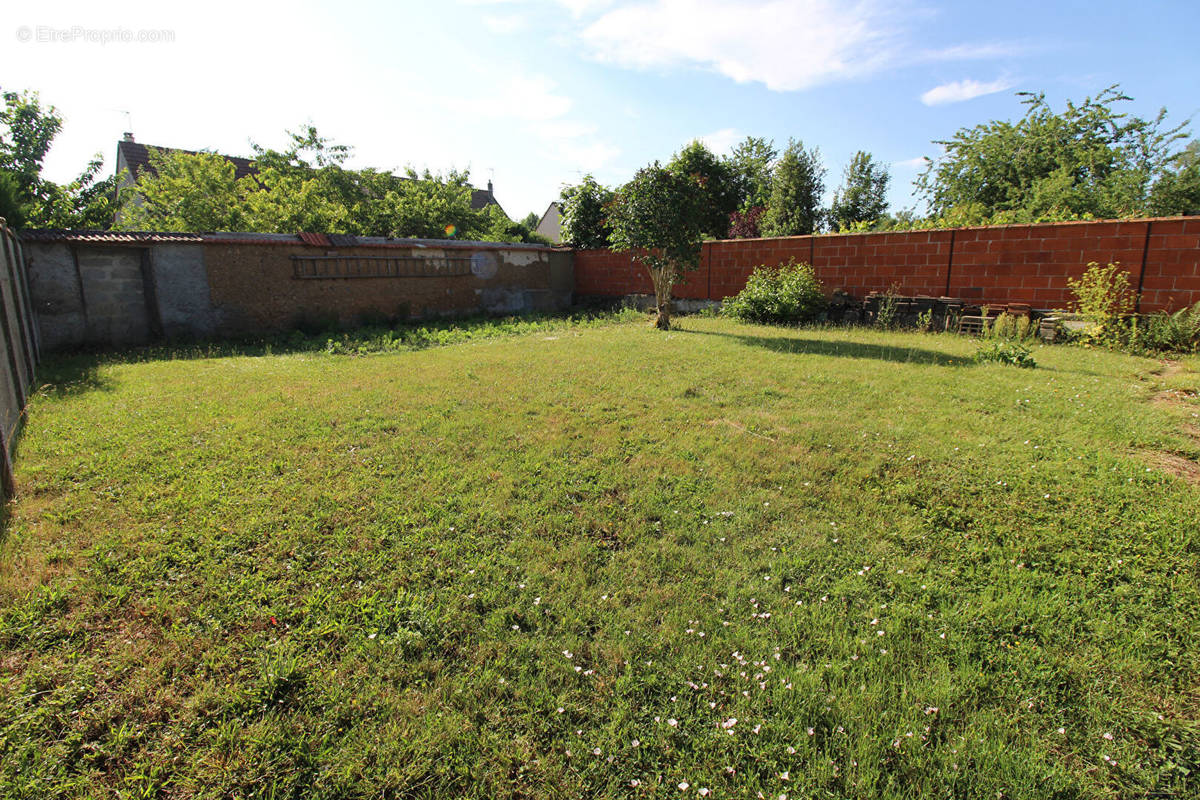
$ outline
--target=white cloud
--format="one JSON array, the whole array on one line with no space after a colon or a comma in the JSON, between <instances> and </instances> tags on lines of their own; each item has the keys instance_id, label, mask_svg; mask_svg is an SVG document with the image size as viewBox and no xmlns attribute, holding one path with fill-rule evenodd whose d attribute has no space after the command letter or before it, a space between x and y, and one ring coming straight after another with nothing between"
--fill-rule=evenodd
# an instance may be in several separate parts
<instances>
[{"instance_id":1,"label":"white cloud","mask_svg":"<svg viewBox=\"0 0 1200 800\"><path fill-rule=\"evenodd\" d=\"M573 17L578 18L586 14L609 6L612 4L611 0L557 0L557 2L571 12Z\"/></svg>"},{"instance_id":2,"label":"white cloud","mask_svg":"<svg viewBox=\"0 0 1200 800\"><path fill-rule=\"evenodd\" d=\"M734 128L724 128L698 137L714 154L721 155L728 152L740 141L744 138L740 131Z\"/></svg>"},{"instance_id":3,"label":"white cloud","mask_svg":"<svg viewBox=\"0 0 1200 800\"><path fill-rule=\"evenodd\" d=\"M498 35L508 35L522 31L527 28L527 22L524 18L514 15L498 15L490 14L482 16L482 22L489 31Z\"/></svg>"},{"instance_id":4,"label":"white cloud","mask_svg":"<svg viewBox=\"0 0 1200 800\"><path fill-rule=\"evenodd\" d=\"M542 149L539 155L567 165L580 173L597 172L605 168L620 154L620 150L611 143L596 136L596 125L570 120L551 120L533 124L529 130L540 140Z\"/></svg>"},{"instance_id":5,"label":"white cloud","mask_svg":"<svg viewBox=\"0 0 1200 800\"><path fill-rule=\"evenodd\" d=\"M655 0L649 3L619 8L603 14L581 33L594 58L635 68L703 67L742 83L759 82L776 91L798 90L833 81L870 74L897 58L902 20L895 4L886 5L876 0L858 0L849 4L832 0L748 0L735 5L717 0Z\"/></svg>"},{"instance_id":6,"label":"white cloud","mask_svg":"<svg viewBox=\"0 0 1200 800\"><path fill-rule=\"evenodd\" d=\"M922 156L899 161L891 162L891 166L899 169L908 170L913 170L923 168L926 163L926 157Z\"/></svg>"},{"instance_id":7,"label":"white cloud","mask_svg":"<svg viewBox=\"0 0 1200 800\"><path fill-rule=\"evenodd\" d=\"M1018 42L996 42L983 44L962 44L934 50L927 50L920 54L919 60L926 61L949 61L984 60L1010 58L1026 54L1033 49L1030 45Z\"/></svg>"},{"instance_id":8,"label":"white cloud","mask_svg":"<svg viewBox=\"0 0 1200 800\"><path fill-rule=\"evenodd\" d=\"M529 120L552 120L563 116L571 110L573 103L570 98L557 92L557 85L553 80L543 75L517 74L498 84L487 89L487 93L476 101L480 110L488 116Z\"/></svg>"},{"instance_id":9,"label":"white cloud","mask_svg":"<svg viewBox=\"0 0 1200 800\"><path fill-rule=\"evenodd\" d=\"M921 95L921 102L928 106L940 105L961 102L983 96L1004 91L1015 86L1013 82L1005 78L989 82L982 82L970 79L943 84L927 91Z\"/></svg>"}]
</instances>

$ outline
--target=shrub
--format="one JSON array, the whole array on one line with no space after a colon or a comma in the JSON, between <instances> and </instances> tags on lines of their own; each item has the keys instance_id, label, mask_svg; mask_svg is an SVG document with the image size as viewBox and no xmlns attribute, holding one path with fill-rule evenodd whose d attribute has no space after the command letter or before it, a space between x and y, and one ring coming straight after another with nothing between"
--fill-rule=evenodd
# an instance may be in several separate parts
<instances>
[{"instance_id":1,"label":"shrub","mask_svg":"<svg viewBox=\"0 0 1200 800\"><path fill-rule=\"evenodd\" d=\"M1133 311L1135 298L1130 286L1129 273L1120 269L1119 264L1113 263L1102 266L1096 262L1089 262L1087 271L1078 281L1067 280L1075 299L1075 309L1089 325L1084 337L1093 342L1107 346L1120 346L1125 332L1123 318Z\"/></svg>"},{"instance_id":2,"label":"shrub","mask_svg":"<svg viewBox=\"0 0 1200 800\"><path fill-rule=\"evenodd\" d=\"M1036 363L1029 348L1015 341L994 339L991 342L980 346L974 357L978 363L992 362L1026 368L1036 367Z\"/></svg>"},{"instance_id":3,"label":"shrub","mask_svg":"<svg viewBox=\"0 0 1200 800\"><path fill-rule=\"evenodd\" d=\"M723 310L726 315L748 322L783 324L794 324L816 320L828 305L812 265L792 261L775 267L763 266L756 268L739 294L725 301Z\"/></svg>"},{"instance_id":4,"label":"shrub","mask_svg":"<svg viewBox=\"0 0 1200 800\"><path fill-rule=\"evenodd\" d=\"M1191 353L1200 349L1200 301L1192 306L1173 313L1160 312L1144 316L1136 321L1130 338L1133 349L1154 352L1168 352Z\"/></svg>"},{"instance_id":5,"label":"shrub","mask_svg":"<svg viewBox=\"0 0 1200 800\"><path fill-rule=\"evenodd\" d=\"M1019 315L1011 315L1006 312L996 318L986 330L986 336L997 339L1014 340L1019 342L1037 338L1038 329L1029 316Z\"/></svg>"},{"instance_id":6,"label":"shrub","mask_svg":"<svg viewBox=\"0 0 1200 800\"><path fill-rule=\"evenodd\" d=\"M894 283L879 299L875 319L875 326L885 330L889 330L897 326L899 313L899 288Z\"/></svg>"}]
</instances>

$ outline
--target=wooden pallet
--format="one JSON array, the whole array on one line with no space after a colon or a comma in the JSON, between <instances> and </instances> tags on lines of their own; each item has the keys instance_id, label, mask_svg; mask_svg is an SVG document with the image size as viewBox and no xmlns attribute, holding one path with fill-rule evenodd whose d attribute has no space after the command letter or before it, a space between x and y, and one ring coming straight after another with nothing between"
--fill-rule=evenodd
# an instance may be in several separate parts
<instances>
[{"instance_id":1,"label":"wooden pallet","mask_svg":"<svg viewBox=\"0 0 1200 800\"><path fill-rule=\"evenodd\" d=\"M958 333L966 335L978 336L984 333L987 322L987 317L981 316L964 316L959 319Z\"/></svg>"}]
</instances>

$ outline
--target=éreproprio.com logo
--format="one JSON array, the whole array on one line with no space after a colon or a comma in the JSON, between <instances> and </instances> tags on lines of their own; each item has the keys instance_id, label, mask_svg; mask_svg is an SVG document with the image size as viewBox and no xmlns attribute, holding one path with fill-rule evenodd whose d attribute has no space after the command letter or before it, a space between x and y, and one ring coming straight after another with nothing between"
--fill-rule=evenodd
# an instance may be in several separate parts
<instances>
[{"instance_id":1,"label":"\u00e9reproprio.com logo","mask_svg":"<svg viewBox=\"0 0 1200 800\"><path fill-rule=\"evenodd\" d=\"M82 26L59 27L43 25L33 26L22 25L16 28L16 40L21 43L52 44L71 44L78 43L106 45L110 44L173 43L175 39L175 31L171 29L133 29L121 27L107 28L93 28Z\"/></svg>"}]
</instances>

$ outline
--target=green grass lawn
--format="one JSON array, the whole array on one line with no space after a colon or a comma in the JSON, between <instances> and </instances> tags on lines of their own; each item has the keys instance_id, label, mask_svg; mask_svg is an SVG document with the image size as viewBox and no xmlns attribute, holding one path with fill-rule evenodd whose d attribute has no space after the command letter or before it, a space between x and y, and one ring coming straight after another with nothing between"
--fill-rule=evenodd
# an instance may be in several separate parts
<instances>
[{"instance_id":1,"label":"green grass lawn","mask_svg":"<svg viewBox=\"0 0 1200 800\"><path fill-rule=\"evenodd\" d=\"M788 330L691 317L666 335L638 323L558 327L523 335L362 357L321 353L120 361L76 359L46 364L17 460L19 487L0 552L0 795L7 797L580 797L955 798L1196 797L1200 791L1200 489L1185 477L1200 455L1200 361L1175 365L1082 348L1035 347L1036 370L973 363L974 342L959 337L840 329Z\"/></svg>"}]
</instances>

